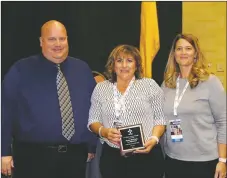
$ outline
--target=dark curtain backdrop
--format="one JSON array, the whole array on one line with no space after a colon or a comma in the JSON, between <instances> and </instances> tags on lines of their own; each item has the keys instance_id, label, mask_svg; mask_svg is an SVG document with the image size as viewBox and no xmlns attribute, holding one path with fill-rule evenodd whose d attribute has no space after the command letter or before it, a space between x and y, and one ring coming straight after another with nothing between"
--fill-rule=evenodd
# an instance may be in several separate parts
<instances>
[{"instance_id":1,"label":"dark curtain backdrop","mask_svg":"<svg viewBox=\"0 0 227 178\"><path fill-rule=\"evenodd\" d=\"M80 58L88 63L92 70L103 72L109 54L116 45L123 44L130 44L139 47L140 29L140 10L141 2L1 2L1 17L2 57L2 79L9 68L14 62L20 59L40 52L39 39L41 26L47 21L53 19L61 21L66 27L68 32L70 49L70 56ZM153 63L153 77L160 85L163 79L163 74L171 44L173 39L177 33L181 32L182 28L182 2L157 2L158 12L161 47Z\"/></svg>"}]
</instances>

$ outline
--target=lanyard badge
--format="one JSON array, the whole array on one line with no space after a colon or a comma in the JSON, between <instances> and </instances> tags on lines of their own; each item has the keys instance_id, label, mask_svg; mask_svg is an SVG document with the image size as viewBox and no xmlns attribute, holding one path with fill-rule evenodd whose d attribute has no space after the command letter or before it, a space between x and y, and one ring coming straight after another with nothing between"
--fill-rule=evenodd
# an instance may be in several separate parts
<instances>
[{"instance_id":1,"label":"lanyard badge","mask_svg":"<svg viewBox=\"0 0 227 178\"><path fill-rule=\"evenodd\" d=\"M171 120L169 121L170 129L170 133L172 142L182 142L183 140L183 134L181 126L181 120L179 119L174 119L176 120ZM184 87L182 92L179 97L179 77L177 78L176 87L176 93L174 101L174 116L175 116L179 115L177 113L177 109L182 99L185 92L189 85L189 84L188 80Z\"/></svg>"},{"instance_id":2,"label":"lanyard badge","mask_svg":"<svg viewBox=\"0 0 227 178\"><path fill-rule=\"evenodd\" d=\"M188 80L181 94L180 95L179 97L179 77L177 78L176 89L176 93L174 103L174 115L177 116L177 109L179 105L186 90L189 85L189 84Z\"/></svg>"},{"instance_id":3,"label":"lanyard badge","mask_svg":"<svg viewBox=\"0 0 227 178\"><path fill-rule=\"evenodd\" d=\"M119 96L118 97L117 90L117 83L115 83L113 87L114 97L115 114L117 119L114 122L114 126L117 128L121 127L123 124L123 123L120 119L120 115L122 115L125 111L126 110L125 103L125 98L127 95L132 85L135 80L135 75L130 82L126 90L123 95Z\"/></svg>"},{"instance_id":4,"label":"lanyard badge","mask_svg":"<svg viewBox=\"0 0 227 178\"><path fill-rule=\"evenodd\" d=\"M177 120L171 120L169 121L170 129L171 138L172 142L182 142L183 140L183 135L181 125L181 120L179 119L175 119Z\"/></svg>"}]
</instances>

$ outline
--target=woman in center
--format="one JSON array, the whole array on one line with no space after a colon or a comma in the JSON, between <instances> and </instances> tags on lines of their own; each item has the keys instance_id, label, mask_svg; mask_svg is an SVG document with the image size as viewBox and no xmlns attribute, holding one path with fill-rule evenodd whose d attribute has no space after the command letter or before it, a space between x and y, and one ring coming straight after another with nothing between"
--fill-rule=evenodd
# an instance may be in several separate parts
<instances>
[{"instance_id":1,"label":"woman in center","mask_svg":"<svg viewBox=\"0 0 227 178\"><path fill-rule=\"evenodd\" d=\"M100 162L100 171L102 175L102 178L162 178L163 174L163 162L164 160L161 148L159 143L159 139L165 130L166 120L163 111L164 94L158 84L152 79L143 77L141 56L137 48L129 45L119 45L111 52L106 65L106 72L108 80L97 84L93 92L91 100L91 106L89 115L88 128L93 132L98 135L103 146ZM144 137L144 148L133 151L130 156L122 156L120 152L120 143L122 136L118 128L128 126L136 125L141 124Z\"/></svg>"}]
</instances>

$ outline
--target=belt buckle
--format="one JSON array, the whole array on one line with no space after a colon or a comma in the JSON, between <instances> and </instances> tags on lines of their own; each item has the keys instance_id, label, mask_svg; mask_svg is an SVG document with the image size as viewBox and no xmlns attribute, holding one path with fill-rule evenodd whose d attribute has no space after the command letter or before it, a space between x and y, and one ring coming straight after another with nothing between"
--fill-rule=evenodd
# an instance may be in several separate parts
<instances>
[{"instance_id":1,"label":"belt buckle","mask_svg":"<svg viewBox=\"0 0 227 178\"><path fill-rule=\"evenodd\" d=\"M67 152L67 145L59 145L58 148L58 152L64 153Z\"/></svg>"}]
</instances>

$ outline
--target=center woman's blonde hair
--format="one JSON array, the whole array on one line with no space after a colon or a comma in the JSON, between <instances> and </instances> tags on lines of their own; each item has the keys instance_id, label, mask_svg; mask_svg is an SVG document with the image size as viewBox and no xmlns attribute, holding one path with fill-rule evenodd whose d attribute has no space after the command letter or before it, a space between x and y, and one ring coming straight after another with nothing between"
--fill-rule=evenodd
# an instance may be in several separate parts
<instances>
[{"instance_id":1,"label":"center woman's blonde hair","mask_svg":"<svg viewBox=\"0 0 227 178\"><path fill-rule=\"evenodd\" d=\"M171 88L176 88L176 80L177 78L180 74L180 69L178 64L176 61L175 56L175 52L176 44L178 40L183 39L187 41L191 44L195 51L196 56L190 73L188 79L191 88L193 88L197 86L200 81L204 81L208 79L209 75L209 73L206 66L206 62L204 56L201 51L199 46L199 42L197 38L194 36L190 34L178 34L175 38L173 42L169 56L164 75L164 82L166 87Z\"/></svg>"}]
</instances>

